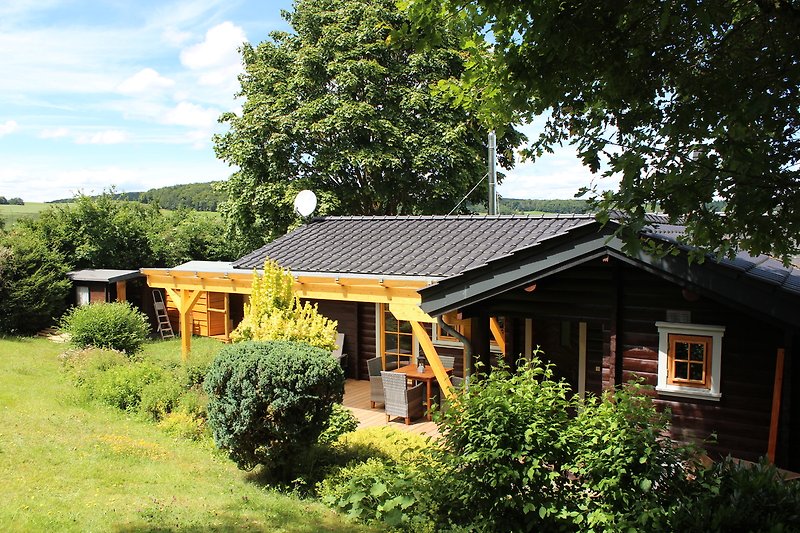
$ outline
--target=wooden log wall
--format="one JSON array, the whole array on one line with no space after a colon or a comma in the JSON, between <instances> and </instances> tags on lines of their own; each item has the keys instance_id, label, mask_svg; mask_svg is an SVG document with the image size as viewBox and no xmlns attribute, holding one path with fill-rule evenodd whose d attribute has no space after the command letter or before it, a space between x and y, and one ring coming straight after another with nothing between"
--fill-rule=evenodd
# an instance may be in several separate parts
<instances>
[{"instance_id":1,"label":"wooden log wall","mask_svg":"<svg viewBox=\"0 0 800 533\"><path fill-rule=\"evenodd\" d=\"M200 336L215 336L224 335L225 331L224 299L226 295L225 293L203 292L192 310L192 334ZM179 331L179 326L180 320L179 311L167 292L165 302L169 318L174 331Z\"/></svg>"},{"instance_id":2,"label":"wooden log wall","mask_svg":"<svg viewBox=\"0 0 800 533\"><path fill-rule=\"evenodd\" d=\"M685 310L691 312L691 323L724 325L726 329L722 340L721 401L699 400L656 394L658 408L669 408L672 413L672 433L675 438L700 442L712 454L730 453L739 458L755 460L767 451L776 351L784 342L784 333L779 327L706 296L685 293L680 286L634 267L612 259L606 262L599 259L589 264L578 266L538 282L532 292L516 289L461 311L469 317L482 312L494 315L534 318L534 346L540 343L546 352L547 328L564 321L588 323L587 354L587 391L599 390L600 377L593 370L602 363L602 388L638 376L654 387L657 383L658 333L655 322L667 320L666 310ZM716 433L716 442L708 441Z\"/></svg>"}]
</instances>

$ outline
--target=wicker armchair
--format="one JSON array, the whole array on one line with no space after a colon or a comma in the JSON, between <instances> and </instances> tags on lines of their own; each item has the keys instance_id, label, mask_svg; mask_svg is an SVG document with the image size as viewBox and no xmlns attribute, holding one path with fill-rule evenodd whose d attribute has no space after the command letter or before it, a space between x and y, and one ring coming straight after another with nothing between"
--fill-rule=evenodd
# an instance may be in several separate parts
<instances>
[{"instance_id":1,"label":"wicker armchair","mask_svg":"<svg viewBox=\"0 0 800 533\"><path fill-rule=\"evenodd\" d=\"M439 358L444 368L454 368L455 362L455 356L448 356L440 355Z\"/></svg>"},{"instance_id":2,"label":"wicker armchair","mask_svg":"<svg viewBox=\"0 0 800 533\"><path fill-rule=\"evenodd\" d=\"M424 413L423 401L425 394L425 385L421 383L411 388L407 388L406 383L406 374L382 371L381 375L383 382L385 405L385 410L388 422L392 416L404 418L406 425L409 425L412 419L422 417Z\"/></svg>"},{"instance_id":3,"label":"wicker armchair","mask_svg":"<svg viewBox=\"0 0 800 533\"><path fill-rule=\"evenodd\" d=\"M381 356L367 360L368 371L370 382L370 396L371 408L375 408L376 403L384 403L384 394L382 376L381 378L382 365Z\"/></svg>"}]
</instances>

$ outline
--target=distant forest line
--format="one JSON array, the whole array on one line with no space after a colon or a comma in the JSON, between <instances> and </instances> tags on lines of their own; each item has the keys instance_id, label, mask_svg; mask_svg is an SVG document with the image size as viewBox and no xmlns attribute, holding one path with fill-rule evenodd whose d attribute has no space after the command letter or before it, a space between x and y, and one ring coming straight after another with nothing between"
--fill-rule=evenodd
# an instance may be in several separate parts
<instances>
[{"instance_id":1,"label":"distant forest line","mask_svg":"<svg viewBox=\"0 0 800 533\"><path fill-rule=\"evenodd\" d=\"M225 199L225 193L217 190L214 186L217 182L205 182L156 188L143 192L125 192L116 194L116 198L145 203L154 203L163 209L174 210L185 208L201 211L216 211L218 207ZM577 199L527 199L505 198L501 197L499 201L499 214L529 214L546 213L569 214L585 214L593 212L593 208L587 200ZM716 211L724 211L725 204L721 201L714 201L709 204ZM471 210L478 213L485 212L485 206L479 205L470 206ZM75 201L71 198L54 201L50 203L63 203Z\"/></svg>"}]
</instances>

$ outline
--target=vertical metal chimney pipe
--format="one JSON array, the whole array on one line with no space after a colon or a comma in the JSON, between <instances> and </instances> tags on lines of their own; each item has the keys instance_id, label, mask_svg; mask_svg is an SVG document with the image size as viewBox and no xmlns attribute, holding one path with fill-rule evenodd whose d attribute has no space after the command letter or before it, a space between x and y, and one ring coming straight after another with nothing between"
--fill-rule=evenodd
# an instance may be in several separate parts
<instances>
[{"instance_id":1,"label":"vertical metal chimney pipe","mask_svg":"<svg viewBox=\"0 0 800 533\"><path fill-rule=\"evenodd\" d=\"M488 215L497 215L496 173L496 136L494 131L490 131L488 135L488 201Z\"/></svg>"}]
</instances>

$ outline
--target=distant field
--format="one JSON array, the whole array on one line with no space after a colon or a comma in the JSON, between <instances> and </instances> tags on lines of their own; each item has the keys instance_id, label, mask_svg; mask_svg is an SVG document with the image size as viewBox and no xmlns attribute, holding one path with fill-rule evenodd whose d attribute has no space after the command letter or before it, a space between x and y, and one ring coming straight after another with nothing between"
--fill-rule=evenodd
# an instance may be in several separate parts
<instances>
[{"instance_id":1,"label":"distant field","mask_svg":"<svg viewBox=\"0 0 800 533\"><path fill-rule=\"evenodd\" d=\"M6 227L9 227L21 218L26 217L37 218L42 210L52 206L54 204L28 202L24 205L0 205L0 217L5 221ZM69 204L60 204L64 206Z\"/></svg>"}]
</instances>

